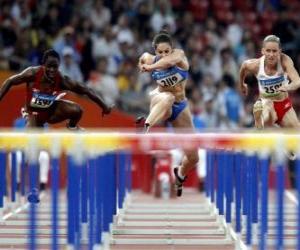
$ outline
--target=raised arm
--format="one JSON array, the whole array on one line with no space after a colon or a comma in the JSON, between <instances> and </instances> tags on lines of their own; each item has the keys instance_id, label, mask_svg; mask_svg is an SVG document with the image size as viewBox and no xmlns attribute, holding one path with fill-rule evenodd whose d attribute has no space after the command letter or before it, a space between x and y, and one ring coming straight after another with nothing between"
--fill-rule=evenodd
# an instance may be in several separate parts
<instances>
[{"instance_id":1,"label":"raised arm","mask_svg":"<svg viewBox=\"0 0 300 250\"><path fill-rule=\"evenodd\" d=\"M142 54L139 59L138 64L139 69L142 70L142 66L143 64L147 64L148 65L153 64L155 56L147 52L146 52Z\"/></svg>"},{"instance_id":2,"label":"raised arm","mask_svg":"<svg viewBox=\"0 0 300 250\"><path fill-rule=\"evenodd\" d=\"M282 65L286 72L290 80L289 84L282 86L282 88L280 89L287 91L293 91L299 88L300 86L300 79L299 75L294 66L294 64L291 58L288 56L284 54L283 53L282 61Z\"/></svg>"},{"instance_id":3,"label":"raised arm","mask_svg":"<svg viewBox=\"0 0 300 250\"><path fill-rule=\"evenodd\" d=\"M82 83L72 80L69 77L65 76L62 78L64 79L63 82L62 87L64 90L68 90L80 95L85 95L94 102L100 107L101 107L103 111L102 113L105 114L109 114L111 111L113 107L114 106L108 106L100 96L94 91L90 88L86 86Z\"/></svg>"},{"instance_id":4,"label":"raised arm","mask_svg":"<svg viewBox=\"0 0 300 250\"><path fill-rule=\"evenodd\" d=\"M164 69L180 64L182 65L182 68L188 69L189 66L184 51L180 49L174 49L172 53L162 58L156 62L150 65L145 65L145 63L142 67L142 71L152 71L158 69Z\"/></svg>"},{"instance_id":5,"label":"raised arm","mask_svg":"<svg viewBox=\"0 0 300 250\"><path fill-rule=\"evenodd\" d=\"M0 102L12 86L20 85L21 84L35 80L34 79L35 69L31 67L29 67L20 73L12 76L5 80L0 89Z\"/></svg>"}]
</instances>

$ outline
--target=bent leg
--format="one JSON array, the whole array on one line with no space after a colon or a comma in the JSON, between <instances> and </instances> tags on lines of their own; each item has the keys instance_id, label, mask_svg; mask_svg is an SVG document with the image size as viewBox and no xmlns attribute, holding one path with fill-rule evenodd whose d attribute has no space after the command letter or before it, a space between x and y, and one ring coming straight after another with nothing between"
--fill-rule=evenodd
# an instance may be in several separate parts
<instances>
[{"instance_id":1,"label":"bent leg","mask_svg":"<svg viewBox=\"0 0 300 250\"><path fill-rule=\"evenodd\" d=\"M299 129L300 127L299 121L296 114L295 110L292 108L290 109L289 109L283 117L281 122L280 125L281 127L286 128ZM285 150L285 154L287 155L288 161L289 173L291 181L293 188L295 185L295 160L297 157L295 153L296 152Z\"/></svg>"},{"instance_id":2,"label":"bent leg","mask_svg":"<svg viewBox=\"0 0 300 250\"><path fill-rule=\"evenodd\" d=\"M276 119L274 118L275 114L272 101L268 100L263 100L259 99L254 103L253 108L253 114L255 123L255 127L258 129L262 129L265 127L272 126L274 123Z\"/></svg>"},{"instance_id":3,"label":"bent leg","mask_svg":"<svg viewBox=\"0 0 300 250\"><path fill-rule=\"evenodd\" d=\"M258 129L263 129L264 127L263 110L263 105L261 100L258 100L254 103L253 108L253 114L255 123L255 127Z\"/></svg>"},{"instance_id":4,"label":"bent leg","mask_svg":"<svg viewBox=\"0 0 300 250\"><path fill-rule=\"evenodd\" d=\"M162 93L158 93L152 97L150 107L150 112L145 122L145 124L149 127L151 127L167 119L171 114L171 109L173 104L175 100L175 98L173 94L166 92L160 92Z\"/></svg>"},{"instance_id":5,"label":"bent leg","mask_svg":"<svg viewBox=\"0 0 300 250\"><path fill-rule=\"evenodd\" d=\"M37 118L37 116L33 114L29 114L26 118L26 127L31 128L42 128L44 126L44 122L43 121L39 121Z\"/></svg>"},{"instance_id":6,"label":"bent leg","mask_svg":"<svg viewBox=\"0 0 300 250\"><path fill-rule=\"evenodd\" d=\"M199 160L198 152L198 148L193 150L184 150L184 154L181 165L179 167L179 176L183 177L187 175L193 168L195 168ZM190 112L189 107L186 107L179 115L176 120L172 122L173 127L177 128L184 129L184 132L192 132L194 131L194 127L192 121L192 116Z\"/></svg>"},{"instance_id":7,"label":"bent leg","mask_svg":"<svg viewBox=\"0 0 300 250\"><path fill-rule=\"evenodd\" d=\"M181 196L182 194L182 189L184 180L185 181L186 177L191 170L196 167L197 164L199 160L198 151L198 149L194 149L190 150L184 150L184 155L181 164L178 168L174 168L174 173L176 178L175 182L175 186L177 190L177 196ZM172 125L176 128L180 128L185 129L185 132L190 132L194 130L193 127L192 119L190 111L188 107L186 107L172 123Z\"/></svg>"},{"instance_id":8,"label":"bent leg","mask_svg":"<svg viewBox=\"0 0 300 250\"><path fill-rule=\"evenodd\" d=\"M47 122L51 124L57 123L61 122L65 120L69 120L67 127L71 128L75 128L77 125L82 116L83 111L79 105L73 102L65 100L58 100L55 105L56 105L54 111L50 117Z\"/></svg>"},{"instance_id":9,"label":"bent leg","mask_svg":"<svg viewBox=\"0 0 300 250\"><path fill-rule=\"evenodd\" d=\"M300 128L300 124L298 118L294 109L292 108L288 110L282 119L280 126L286 128Z\"/></svg>"}]
</instances>

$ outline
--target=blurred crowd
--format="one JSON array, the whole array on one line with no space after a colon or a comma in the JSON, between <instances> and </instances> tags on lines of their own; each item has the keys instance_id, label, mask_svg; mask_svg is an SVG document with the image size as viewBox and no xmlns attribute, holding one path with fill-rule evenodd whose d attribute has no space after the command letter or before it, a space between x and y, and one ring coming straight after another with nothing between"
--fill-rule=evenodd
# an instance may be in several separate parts
<instances>
[{"instance_id":1,"label":"blurred crowd","mask_svg":"<svg viewBox=\"0 0 300 250\"><path fill-rule=\"evenodd\" d=\"M72 78L90 86L100 93L108 103L116 103L120 109L138 116L147 113L149 103L148 94L155 86L147 73L141 74L137 68L138 57L145 51L154 52L151 44L153 36L162 29L168 30L172 35L175 47L184 49L190 63L190 77L186 88L196 128L236 128L253 126L252 106L257 94L256 83L252 76L247 80L251 88L249 97L242 97L238 90L238 70L243 61L260 55L261 41L265 35L274 34L281 38L283 51L291 56L298 70L300 66L300 20L299 15L300 5L299 0L113 0L0 0L0 70L8 70L19 71L28 66L40 64L44 49L52 47L61 55L61 71ZM300 111L300 95L294 93L292 97L296 110Z\"/></svg>"}]
</instances>

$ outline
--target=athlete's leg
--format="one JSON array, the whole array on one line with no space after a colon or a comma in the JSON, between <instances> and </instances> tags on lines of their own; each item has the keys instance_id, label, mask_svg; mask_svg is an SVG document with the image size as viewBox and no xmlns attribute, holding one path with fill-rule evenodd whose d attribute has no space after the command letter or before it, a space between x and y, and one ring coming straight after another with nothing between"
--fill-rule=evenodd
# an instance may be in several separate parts
<instances>
[{"instance_id":1,"label":"athlete's leg","mask_svg":"<svg viewBox=\"0 0 300 250\"><path fill-rule=\"evenodd\" d=\"M51 124L61 122L65 120L69 120L67 127L72 128L76 128L78 123L81 118L83 112L80 106L77 104L73 102L65 100L59 100L54 104L56 105L54 110L47 122Z\"/></svg>"},{"instance_id":2,"label":"athlete's leg","mask_svg":"<svg viewBox=\"0 0 300 250\"><path fill-rule=\"evenodd\" d=\"M29 128L42 128L44 124L45 121L42 121L38 119L38 114L37 114L30 112L24 116L26 119L26 127ZM31 203L37 203L40 201L39 196L38 186L36 184L35 187L29 190L31 191L27 194L27 200ZM27 161L25 165L26 170L23 171L27 172L27 176L25 176L24 185L31 183L30 182L28 172L29 174L29 166Z\"/></svg>"},{"instance_id":3,"label":"athlete's leg","mask_svg":"<svg viewBox=\"0 0 300 250\"><path fill-rule=\"evenodd\" d=\"M253 106L253 114L255 123L255 127L259 129L263 129L264 127L263 110L263 105L261 100L260 99L256 101Z\"/></svg>"},{"instance_id":4,"label":"athlete's leg","mask_svg":"<svg viewBox=\"0 0 300 250\"><path fill-rule=\"evenodd\" d=\"M192 169L195 168L199 160L198 152L197 148L193 150L184 150L184 154L181 165L177 168L173 169L176 177L177 195L181 197L182 189L182 185L185 179L185 178ZM191 132L195 129L194 128L192 121L192 117L188 106L187 106L172 123L173 127L185 129L186 132Z\"/></svg>"},{"instance_id":5,"label":"athlete's leg","mask_svg":"<svg viewBox=\"0 0 300 250\"><path fill-rule=\"evenodd\" d=\"M292 108L290 108L285 114L282 119L280 126L286 128L300 128L300 124L298 118L294 109Z\"/></svg>"},{"instance_id":6,"label":"athlete's leg","mask_svg":"<svg viewBox=\"0 0 300 250\"><path fill-rule=\"evenodd\" d=\"M271 126L275 123L276 119L275 117L276 115L274 110L272 101L270 100L265 100L259 99L254 103L253 108L253 114L255 123L255 127L258 129L262 129L265 127Z\"/></svg>"},{"instance_id":7,"label":"athlete's leg","mask_svg":"<svg viewBox=\"0 0 300 250\"><path fill-rule=\"evenodd\" d=\"M187 175L190 170L193 169L199 160L198 154L198 150L197 149L193 150L183 151L185 152L179 172L180 175L183 176ZM188 105L178 116L175 121L172 122L173 127L178 128L185 129L184 131L188 132L192 132L194 131L194 127L192 121L192 117Z\"/></svg>"},{"instance_id":8,"label":"athlete's leg","mask_svg":"<svg viewBox=\"0 0 300 250\"><path fill-rule=\"evenodd\" d=\"M284 128L288 128L299 129L300 127L299 121L296 114L295 110L292 108L290 108L285 114L282 119L280 126ZM292 185L293 189L295 186L295 163L296 155L294 152L290 151L286 151L285 154L287 155L288 159L288 165L290 178Z\"/></svg>"},{"instance_id":9,"label":"athlete's leg","mask_svg":"<svg viewBox=\"0 0 300 250\"><path fill-rule=\"evenodd\" d=\"M171 116L172 108L173 102L174 104L175 99L174 95L172 93L164 92L161 92L154 94L151 98L150 108L150 112L145 122L145 125L150 128L151 127L165 120L169 117Z\"/></svg>"},{"instance_id":10,"label":"athlete's leg","mask_svg":"<svg viewBox=\"0 0 300 250\"><path fill-rule=\"evenodd\" d=\"M37 119L37 115L33 114L29 114L26 118L27 122L26 121L26 126L29 128L42 128L44 124L44 121L40 121Z\"/></svg>"}]
</instances>

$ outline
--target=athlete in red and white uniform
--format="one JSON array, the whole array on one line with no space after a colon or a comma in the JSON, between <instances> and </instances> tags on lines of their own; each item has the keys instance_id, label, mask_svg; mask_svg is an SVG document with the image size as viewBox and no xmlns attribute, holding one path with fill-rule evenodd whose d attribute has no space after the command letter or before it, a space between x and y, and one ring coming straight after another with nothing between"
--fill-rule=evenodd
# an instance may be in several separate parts
<instances>
[{"instance_id":1,"label":"athlete in red and white uniform","mask_svg":"<svg viewBox=\"0 0 300 250\"><path fill-rule=\"evenodd\" d=\"M245 83L245 79L248 74L252 74L255 75L258 81L259 89L259 98L253 106L253 111L255 122L255 126L260 129L265 127L274 125L276 123L282 127L289 128L300 128L300 125L296 114L288 95L288 91L293 91L300 87L300 77L294 66L293 62L289 56L281 52L280 39L274 35L269 35L263 40L262 57L255 59L246 60L242 65L240 71L240 84L241 90L244 95L248 94L247 84Z\"/></svg>"},{"instance_id":2,"label":"athlete in red and white uniform","mask_svg":"<svg viewBox=\"0 0 300 250\"><path fill-rule=\"evenodd\" d=\"M68 119L67 127L71 129L78 129L77 123L78 123L82 115L82 108L77 104L71 101L60 99L64 95L64 91L68 91L68 90L80 95L85 95L99 106L102 110L102 115L110 113L112 108L106 105L100 96L85 85L63 75L58 71L60 60L58 53L52 49L45 51L43 58L43 65L36 67L29 67L22 72L12 76L3 83L0 89L0 102L2 99L12 86L20 85L25 83L27 88L26 95L26 103L22 113L26 118L28 127L42 127L46 123L54 124ZM46 152L41 151L39 158L39 162L41 166L41 172L47 175L48 157ZM28 195L28 201L34 203L39 202L38 193L38 189L33 188ZM42 182L46 180L42 178Z\"/></svg>"},{"instance_id":3,"label":"athlete in red and white uniform","mask_svg":"<svg viewBox=\"0 0 300 250\"><path fill-rule=\"evenodd\" d=\"M68 90L80 95L85 95L99 106L102 110L102 114L109 114L112 107L107 106L104 102L101 97L85 85L61 74L58 69L60 61L58 53L51 49L44 53L43 62L43 66L31 67L27 68L22 72L7 79L2 85L0 89L0 102L2 99L12 86L14 86L26 83L27 88L26 99L26 103L24 108L27 120L27 126L32 127L42 127L46 123L54 124L65 120L69 121L67 125L68 128L74 129L78 128L77 125L82 115L82 108L77 104L60 98L66 93L62 92Z\"/></svg>"}]
</instances>

